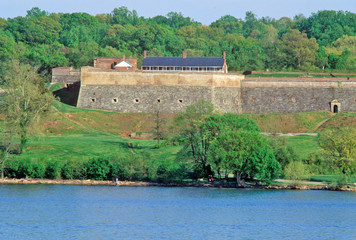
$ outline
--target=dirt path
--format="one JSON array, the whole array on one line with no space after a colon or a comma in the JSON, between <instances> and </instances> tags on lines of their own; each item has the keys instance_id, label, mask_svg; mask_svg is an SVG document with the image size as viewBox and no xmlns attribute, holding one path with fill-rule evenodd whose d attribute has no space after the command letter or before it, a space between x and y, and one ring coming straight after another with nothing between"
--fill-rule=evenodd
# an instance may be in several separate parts
<instances>
[{"instance_id":1,"label":"dirt path","mask_svg":"<svg viewBox=\"0 0 356 240\"><path fill-rule=\"evenodd\" d=\"M53 107L53 108L56 112L57 113L63 118L80 127L83 129L90 131L91 131L93 130L89 129L85 126L84 125L77 122L69 118L63 113L60 111L54 106Z\"/></svg>"},{"instance_id":2,"label":"dirt path","mask_svg":"<svg viewBox=\"0 0 356 240\"><path fill-rule=\"evenodd\" d=\"M130 142L128 142L128 146L130 150L133 154L136 154L133 149L132 143Z\"/></svg>"},{"instance_id":3,"label":"dirt path","mask_svg":"<svg viewBox=\"0 0 356 240\"><path fill-rule=\"evenodd\" d=\"M299 184L304 185L327 185L326 183L314 181L298 181ZM293 180L281 179L275 179L274 181L283 183L290 184L297 182Z\"/></svg>"},{"instance_id":4,"label":"dirt path","mask_svg":"<svg viewBox=\"0 0 356 240\"><path fill-rule=\"evenodd\" d=\"M315 132L316 131L326 122L334 117L335 116L332 116L330 117L326 119L325 119L316 125L311 131L311 132Z\"/></svg>"}]
</instances>

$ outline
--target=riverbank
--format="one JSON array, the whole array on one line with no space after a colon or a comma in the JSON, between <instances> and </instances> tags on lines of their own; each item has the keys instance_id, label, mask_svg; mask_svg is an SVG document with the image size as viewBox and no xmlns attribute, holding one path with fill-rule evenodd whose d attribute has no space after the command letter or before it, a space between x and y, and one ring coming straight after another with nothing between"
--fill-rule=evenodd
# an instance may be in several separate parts
<instances>
[{"instance_id":1,"label":"riverbank","mask_svg":"<svg viewBox=\"0 0 356 240\"><path fill-rule=\"evenodd\" d=\"M59 185L71 185L106 186L149 186L172 187L195 187L218 188L236 188L234 183L223 184L215 182L213 183L196 182L186 183L158 183L154 182L132 181L119 181L118 183L111 181L85 180L62 180L40 179L31 179L27 178L21 179L5 178L0 180L0 184L36 184ZM327 185L314 185L292 184L282 184L280 185L247 185L241 188L267 189L282 190L318 190L341 191L356 191L356 187L350 186L342 187L340 188Z\"/></svg>"}]
</instances>

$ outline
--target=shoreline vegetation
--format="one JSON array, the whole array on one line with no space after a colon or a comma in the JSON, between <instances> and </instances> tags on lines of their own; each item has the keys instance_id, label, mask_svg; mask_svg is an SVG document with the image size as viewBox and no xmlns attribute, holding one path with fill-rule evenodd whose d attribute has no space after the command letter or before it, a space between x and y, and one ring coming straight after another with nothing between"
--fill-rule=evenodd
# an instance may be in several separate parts
<instances>
[{"instance_id":1,"label":"shoreline vegetation","mask_svg":"<svg viewBox=\"0 0 356 240\"><path fill-rule=\"evenodd\" d=\"M245 186L241 186L237 187L235 183L227 183L215 182L211 183L196 181L198 182L180 183L173 183L175 182L167 183L150 182L142 181L118 181L118 182L106 180L74 180L52 179L41 179L23 178L19 179L9 178L0 179L0 185L7 184L13 184L24 185L28 184L61 185L71 185L94 186L115 186L156 187L189 187L212 188L230 188L243 189L247 188L254 189L286 190L317 190L340 191L349 191L356 192L356 186L349 186L337 187L325 184L320 185L318 184L305 184L291 181L289 184L272 184L268 185L250 184L245 184Z\"/></svg>"}]
</instances>

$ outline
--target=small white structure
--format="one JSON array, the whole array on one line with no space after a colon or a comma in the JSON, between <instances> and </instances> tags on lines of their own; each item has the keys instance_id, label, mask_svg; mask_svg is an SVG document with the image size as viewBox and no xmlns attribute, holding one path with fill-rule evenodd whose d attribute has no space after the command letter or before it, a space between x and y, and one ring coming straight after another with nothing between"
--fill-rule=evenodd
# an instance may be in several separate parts
<instances>
[{"instance_id":1,"label":"small white structure","mask_svg":"<svg viewBox=\"0 0 356 240\"><path fill-rule=\"evenodd\" d=\"M114 68L114 69L119 70L131 70L129 69L133 68L135 67L131 64L125 61L121 61L121 62L115 65Z\"/></svg>"}]
</instances>

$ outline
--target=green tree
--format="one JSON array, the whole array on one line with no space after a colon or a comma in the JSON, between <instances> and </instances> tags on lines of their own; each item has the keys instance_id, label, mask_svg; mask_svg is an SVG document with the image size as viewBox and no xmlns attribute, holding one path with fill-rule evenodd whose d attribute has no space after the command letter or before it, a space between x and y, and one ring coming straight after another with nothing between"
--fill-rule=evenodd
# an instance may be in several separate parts
<instances>
[{"instance_id":1,"label":"green tree","mask_svg":"<svg viewBox=\"0 0 356 240\"><path fill-rule=\"evenodd\" d=\"M281 49L284 54L284 58L287 65L300 69L302 65L307 63L314 64L315 61L316 51L318 49L318 45L314 38L308 39L306 34L302 33L297 30L293 29L288 33L284 34L281 41L280 46Z\"/></svg>"},{"instance_id":2,"label":"green tree","mask_svg":"<svg viewBox=\"0 0 356 240\"><path fill-rule=\"evenodd\" d=\"M235 175L237 184L241 185L241 178L248 179L254 179L255 177L267 183L278 176L281 168L278 162L276 161L272 151L268 148L268 144L261 136L258 131L251 131L244 129L237 130L226 129L219 134L213 142L211 148L213 159L218 160L222 166L228 168L229 171L233 171Z\"/></svg>"},{"instance_id":3,"label":"green tree","mask_svg":"<svg viewBox=\"0 0 356 240\"><path fill-rule=\"evenodd\" d=\"M302 32L306 32L308 37L317 39L318 44L321 46L325 46L329 45L336 40L344 35L349 35L354 36L356 31L356 15L355 13L340 11L323 10L316 13L312 13L309 18L303 21L304 24L298 25L298 29Z\"/></svg>"},{"instance_id":4,"label":"green tree","mask_svg":"<svg viewBox=\"0 0 356 240\"><path fill-rule=\"evenodd\" d=\"M15 61L8 65L9 67L5 77L5 113L6 119L11 127L10 131L19 133L21 144L21 149L23 149L27 143L29 126L38 118L43 114L49 111L53 98L52 94L48 90L44 88L44 82L43 80L32 66Z\"/></svg>"},{"instance_id":5,"label":"green tree","mask_svg":"<svg viewBox=\"0 0 356 240\"><path fill-rule=\"evenodd\" d=\"M9 129L8 126L4 129L6 130L2 130L0 128L0 164L1 178L4 178L4 168L11 154L15 152L14 147L15 149L15 143L16 133L6 129Z\"/></svg>"},{"instance_id":6,"label":"green tree","mask_svg":"<svg viewBox=\"0 0 356 240\"><path fill-rule=\"evenodd\" d=\"M210 102L204 101L199 101L198 103L188 106L185 112L177 115L174 120L174 132L177 132L177 137L180 142L184 143L184 146L180 153L183 154L189 159L193 159L193 169L199 172L204 174L202 175L207 175L207 164L209 151L210 139L207 138L205 129L201 127L206 117L214 112L214 106Z\"/></svg>"},{"instance_id":7,"label":"green tree","mask_svg":"<svg viewBox=\"0 0 356 240\"><path fill-rule=\"evenodd\" d=\"M226 15L209 25L213 28L219 28L225 31L225 33L243 33L242 26L242 22L238 19L230 15Z\"/></svg>"},{"instance_id":8,"label":"green tree","mask_svg":"<svg viewBox=\"0 0 356 240\"><path fill-rule=\"evenodd\" d=\"M346 128L333 129L323 132L320 138L320 145L323 150L323 154L326 160L331 162L336 168L344 174L348 176L353 175L356 171L356 129L350 127Z\"/></svg>"},{"instance_id":9,"label":"green tree","mask_svg":"<svg viewBox=\"0 0 356 240\"><path fill-rule=\"evenodd\" d=\"M155 118L154 125L152 130L153 134L155 140L156 138L157 144L157 148L160 148L160 143L161 139L163 139L165 135L165 129L166 121L163 117L158 108L159 107L157 107L155 115Z\"/></svg>"}]
</instances>

